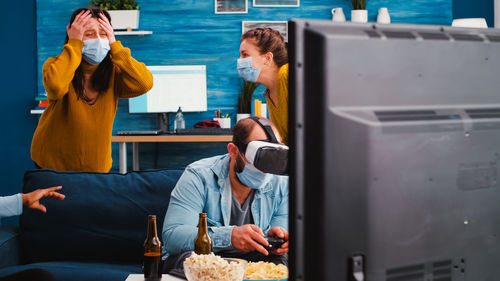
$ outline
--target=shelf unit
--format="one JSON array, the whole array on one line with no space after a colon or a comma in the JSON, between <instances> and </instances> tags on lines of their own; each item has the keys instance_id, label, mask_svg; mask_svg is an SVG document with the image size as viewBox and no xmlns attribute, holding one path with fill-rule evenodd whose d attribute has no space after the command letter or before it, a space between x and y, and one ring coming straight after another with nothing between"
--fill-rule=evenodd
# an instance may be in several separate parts
<instances>
[{"instance_id":1,"label":"shelf unit","mask_svg":"<svg viewBox=\"0 0 500 281\"><path fill-rule=\"evenodd\" d=\"M30 112L30 114L34 115L41 114L44 112L44 109L31 109Z\"/></svg>"}]
</instances>

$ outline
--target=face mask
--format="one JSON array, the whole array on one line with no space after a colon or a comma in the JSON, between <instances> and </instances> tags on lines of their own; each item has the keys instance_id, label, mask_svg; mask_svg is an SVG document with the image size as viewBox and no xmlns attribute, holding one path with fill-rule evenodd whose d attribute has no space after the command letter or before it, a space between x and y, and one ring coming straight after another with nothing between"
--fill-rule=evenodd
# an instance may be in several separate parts
<instances>
[{"instance_id":1,"label":"face mask","mask_svg":"<svg viewBox=\"0 0 500 281\"><path fill-rule=\"evenodd\" d=\"M110 49L109 43L108 39L94 38L96 39L89 39L84 41L84 45L82 51L83 58L90 64L95 65L101 63L108 53Z\"/></svg>"},{"instance_id":2,"label":"face mask","mask_svg":"<svg viewBox=\"0 0 500 281\"><path fill-rule=\"evenodd\" d=\"M242 172L240 173L236 173L236 174L238 178L244 185L249 187L253 189L260 189L265 186L265 185L268 181L270 176L272 175L268 174L262 172L255 168L252 164L248 163L246 163L244 168Z\"/></svg>"},{"instance_id":3,"label":"face mask","mask_svg":"<svg viewBox=\"0 0 500 281\"><path fill-rule=\"evenodd\" d=\"M253 58L249 57L248 58L238 59L237 62L237 68L239 76L245 80L251 82L256 82L260 73L261 70L253 67L252 63L252 59Z\"/></svg>"}]
</instances>

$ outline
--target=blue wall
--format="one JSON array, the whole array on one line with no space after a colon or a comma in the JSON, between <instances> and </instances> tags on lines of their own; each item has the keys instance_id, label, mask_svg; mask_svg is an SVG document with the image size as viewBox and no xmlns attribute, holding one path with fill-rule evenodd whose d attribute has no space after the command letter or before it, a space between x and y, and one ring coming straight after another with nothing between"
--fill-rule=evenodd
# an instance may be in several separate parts
<instances>
[{"instance_id":1,"label":"blue wall","mask_svg":"<svg viewBox=\"0 0 500 281\"><path fill-rule=\"evenodd\" d=\"M476 0L472 1L468 0L453 0L453 14L454 18L475 18L479 17L482 18L486 18L489 27L494 27L494 10L493 8L494 4L494 0Z\"/></svg>"},{"instance_id":2,"label":"blue wall","mask_svg":"<svg viewBox=\"0 0 500 281\"><path fill-rule=\"evenodd\" d=\"M300 8L253 8L250 0L248 14L214 14L214 0L149 0L139 2L141 11L140 20L140 29L153 31L153 35L140 37L134 36L121 36L117 38L126 46L131 48L133 57L149 65L176 64L207 64L208 98L208 113L185 113L186 126L191 127L198 121L212 118L214 110L220 109L224 112L231 112L235 123L237 96L242 83L235 70L238 53L242 20L288 20L293 17L325 19L331 18L330 10L334 7L343 7L349 19L350 3L346 0L302 0ZM47 58L60 53L65 34L65 27L72 11L78 7L88 5L88 0L75 1L57 0L38 0L38 23L37 27L38 35L39 89L43 93L41 81L41 67ZM450 24L452 16L451 0L426 0L414 1L392 0L370 0L368 6L371 21L375 20L378 7L388 7L394 22L440 24ZM141 144L141 168L153 168L155 149L159 149L159 167L182 168L187 164L202 157L225 153L226 144ZM128 101L121 100L114 126L114 132L122 130L144 130L156 128L156 115L128 115ZM113 144L114 170L118 162L117 145ZM258 90L258 96L262 96L263 87Z\"/></svg>"},{"instance_id":3,"label":"blue wall","mask_svg":"<svg viewBox=\"0 0 500 281\"><path fill-rule=\"evenodd\" d=\"M2 133L0 139L1 162L0 177L1 181L0 190L0 195L9 195L20 192L22 183L23 174L25 170L33 168L30 156L30 146L33 132L35 128L37 119L28 113L33 104L33 99L37 92L36 43L35 21L36 15L35 0L30 1L12 1L0 9L0 27L3 41L0 45L0 51L2 63L1 77L2 93L0 116L2 121ZM17 223L17 217L1 221L7 224Z\"/></svg>"},{"instance_id":4,"label":"blue wall","mask_svg":"<svg viewBox=\"0 0 500 281\"><path fill-rule=\"evenodd\" d=\"M86 1L60 1L38 0L39 10L35 0L11 1L8 6L0 10L0 28L2 36L0 51L3 64L0 77L3 93L0 114L4 131L0 139L1 162L0 175L2 182L0 186L0 195L7 195L20 192L24 171L33 168L29 153L32 136L38 119L27 112L35 105L33 99L37 92L37 31L36 13L38 13L38 36L40 40L40 54L47 56L55 55L60 51L64 38L64 32L58 24L67 22L70 13L75 7L86 4ZM229 37L237 42L229 44L235 48L238 44L238 38L240 25L238 21L244 18L261 19L269 19L276 9L253 8L249 0L249 14L237 16L229 15L213 16L213 0L197 1L187 0L183 9L179 8L180 1L172 1L166 0L162 2L142 0L142 12L141 29L156 31L154 36L133 37L126 40L126 44L133 48L134 56L145 61L149 57L139 57L140 48L154 50L149 59L162 51L172 58L177 56L174 51L179 42L169 42L165 45L155 39L163 33L166 40L175 38L160 30L160 24L147 26L148 11L155 11L155 5L159 5L158 16L169 15L174 23L184 16L194 21L193 25L198 23L191 14L202 10L208 19L220 18L216 31L222 37ZM406 6L410 3L420 2L422 6L434 7L435 1L391 1L391 12L394 21L405 21L405 18L397 18L397 9L415 15L407 21L418 22L426 18L432 23L432 18L438 23L449 23L452 10L454 18L471 17L487 17L489 26L493 26L493 0L453 0L453 11L450 5L441 6L439 14L420 19L422 11ZM206 155L224 152L224 145L207 145L203 146L187 145L160 145L160 166L180 166L192 160ZM302 0L300 8L289 8L282 10L281 15L286 18L286 12L291 16L308 16L318 18L329 18L328 10L339 3L347 4L340 1L323 1L323 6L313 4L322 0L310 1ZM121 101L115 129L129 128L127 124L133 124L139 128L152 128L155 124L154 120L145 116L132 116L127 113L127 101ZM203 34L184 32L187 36L200 41L192 54L198 54L207 49ZM142 147L146 152L141 162L142 166L152 166L154 145ZM211 88L209 94L222 97L226 94L219 92ZM183 32L180 28L173 29L168 29L177 35ZM230 49L232 59L237 55L237 50ZM54 43L51 50L48 38L53 38ZM219 78L214 76L209 68L210 79ZM39 56L38 60L43 62L46 57ZM228 43L220 39L220 45ZM231 95L235 96L237 92L235 88ZM367 1L372 7L374 2ZM184 20L181 25L187 25ZM215 58L213 64L218 63ZM265 13L261 18L260 13ZM71 2L71 6L65 2Z\"/></svg>"}]
</instances>

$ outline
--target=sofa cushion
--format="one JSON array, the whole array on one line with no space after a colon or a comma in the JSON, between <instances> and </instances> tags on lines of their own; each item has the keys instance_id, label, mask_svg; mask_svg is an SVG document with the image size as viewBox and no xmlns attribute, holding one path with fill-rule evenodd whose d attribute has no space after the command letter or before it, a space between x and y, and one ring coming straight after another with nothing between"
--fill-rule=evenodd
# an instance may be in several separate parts
<instances>
[{"instance_id":1,"label":"sofa cushion","mask_svg":"<svg viewBox=\"0 0 500 281\"><path fill-rule=\"evenodd\" d=\"M84 281L95 280L118 281L124 281L129 274L138 274L142 273L142 266L135 264L115 264L99 263L77 262L45 262L43 263L35 263L27 265L12 266L10 267L0 269L0 277L16 273L20 271L35 268L45 269L52 273L57 281Z\"/></svg>"},{"instance_id":2,"label":"sofa cushion","mask_svg":"<svg viewBox=\"0 0 500 281\"><path fill-rule=\"evenodd\" d=\"M143 243L146 237L148 214L157 215L159 237L170 198L170 194L182 172L178 170L163 170L132 172L127 174L111 173L64 172L49 170L34 170L24 173L23 193L27 193L40 188L62 185L61 193L66 195L66 200L43 199L42 203L47 207L47 213L25 208L20 220L21 236L21 257L25 263L65 260L97 260L140 263L143 255Z\"/></svg>"}]
</instances>

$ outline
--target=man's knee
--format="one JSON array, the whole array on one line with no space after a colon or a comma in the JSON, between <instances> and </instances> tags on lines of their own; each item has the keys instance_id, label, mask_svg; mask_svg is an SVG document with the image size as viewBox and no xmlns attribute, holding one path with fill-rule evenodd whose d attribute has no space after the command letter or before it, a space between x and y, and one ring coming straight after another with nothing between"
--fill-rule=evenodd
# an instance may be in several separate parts
<instances>
[{"instance_id":1,"label":"man's knee","mask_svg":"<svg viewBox=\"0 0 500 281\"><path fill-rule=\"evenodd\" d=\"M173 269L178 269L183 268L183 263L185 259L191 256L192 251L188 251L177 255L171 255L167 257L163 264L163 270L162 268L163 273L168 273Z\"/></svg>"}]
</instances>

